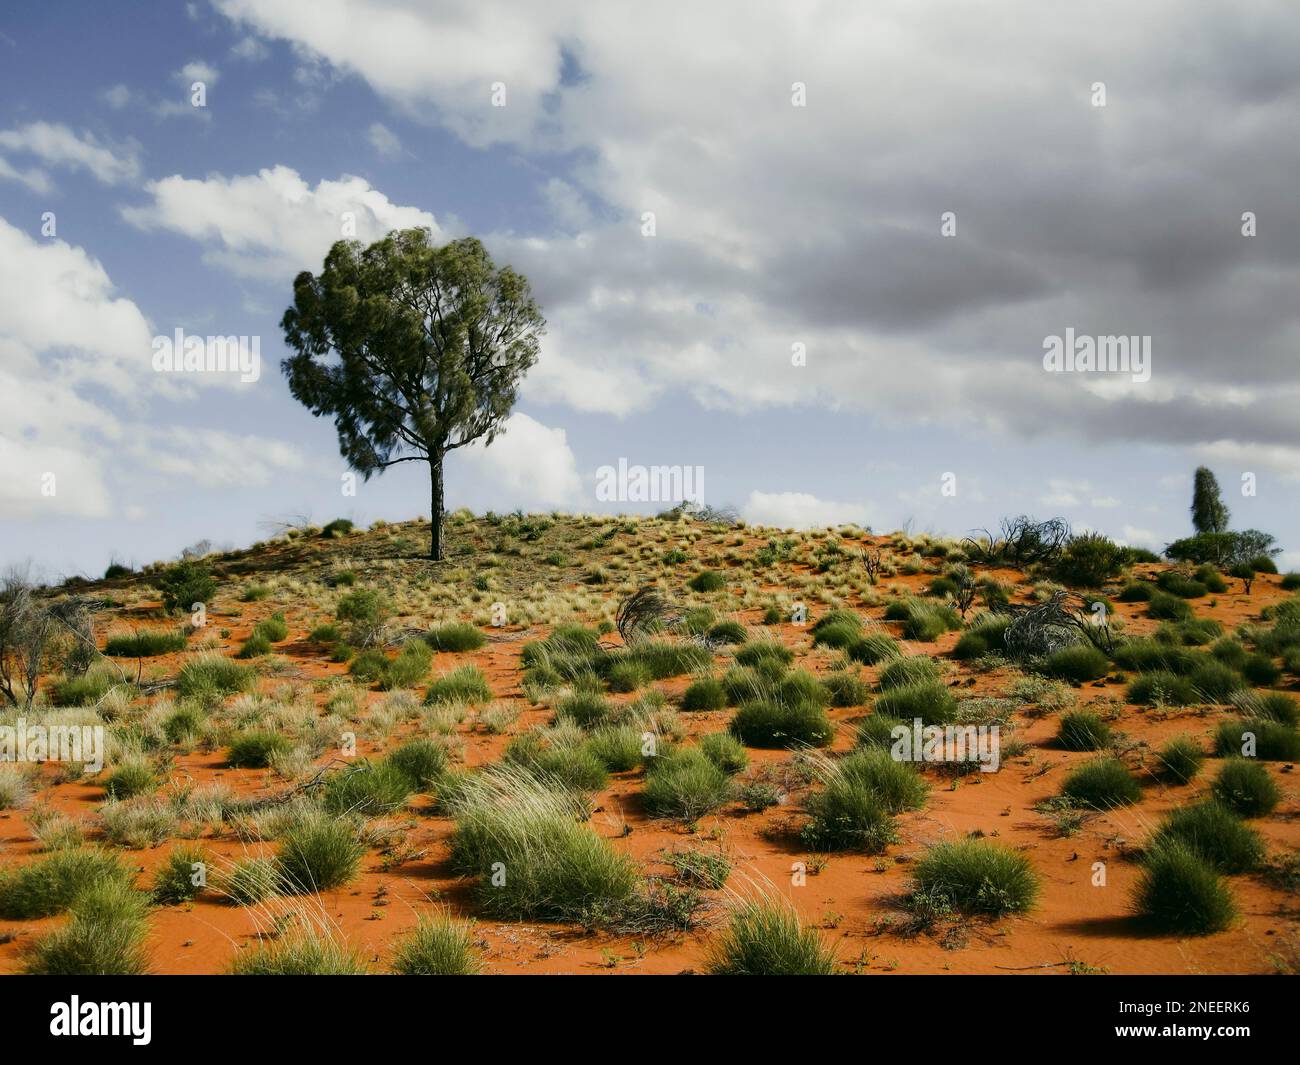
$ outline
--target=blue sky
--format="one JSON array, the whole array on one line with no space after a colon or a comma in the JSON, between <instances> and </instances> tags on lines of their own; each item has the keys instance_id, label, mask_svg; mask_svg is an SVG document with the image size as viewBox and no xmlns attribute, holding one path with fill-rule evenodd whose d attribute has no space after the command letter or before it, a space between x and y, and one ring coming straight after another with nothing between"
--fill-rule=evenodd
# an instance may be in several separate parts
<instances>
[{"instance_id":1,"label":"blue sky","mask_svg":"<svg viewBox=\"0 0 1300 1065\"><path fill-rule=\"evenodd\" d=\"M1217 471L1237 526L1270 530L1300 565L1295 286L1300 277L1300 224L1294 202L1300 13L1276 3L1212 4L1036 5L1012 21L959 4L775 4L766 20L742 19L743 5L622 5L221 0L210 3L19 3L0 16L0 564L31 560L46 576L99 572L112 557L136 564L173 556L195 540L245 545L282 515L400 519L427 512L427 480L415 465L400 466L343 498L335 431L293 402L277 366L285 350L278 325L297 269L316 269L348 211L367 240L396 225L429 224L442 239L473 233L532 280L550 327L509 429L492 447L448 462L449 506L596 511L595 470L618 462L704 466L706 500L758 519L799 526L844 520L960 535L1014 513L1053 515L1152 547L1186 533L1191 469L1204 462ZM254 384L153 373L150 341L179 327L190 334L259 336L263 371ZM1044 337L1065 331L1153 337L1152 377L1045 373ZM204 82L206 106L191 106L193 82ZM939 493L944 473L956 474L956 495ZM791 365L794 343L806 345L807 365Z\"/></svg>"}]
</instances>

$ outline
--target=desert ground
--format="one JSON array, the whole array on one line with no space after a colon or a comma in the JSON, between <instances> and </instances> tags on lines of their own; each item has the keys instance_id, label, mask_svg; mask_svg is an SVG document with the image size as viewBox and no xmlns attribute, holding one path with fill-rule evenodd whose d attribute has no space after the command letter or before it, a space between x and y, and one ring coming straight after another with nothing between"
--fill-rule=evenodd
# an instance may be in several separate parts
<instances>
[{"instance_id":1,"label":"desert ground","mask_svg":"<svg viewBox=\"0 0 1300 1065\"><path fill-rule=\"evenodd\" d=\"M1296 690L1295 661L1259 648L1295 596L1279 574L1221 581L1225 590L1143 598L1174 565L1141 560L1079 601L1105 600L1107 662L1100 668L998 649L997 611L1025 611L1066 593L1043 566L982 565L961 541L854 528L799 532L674 516L643 518L456 514L447 518L448 559L427 562L428 522L297 528L251 548L201 557L216 585L201 626L163 608L158 583L168 564L46 590L94 602L94 635L103 656L80 678L48 672L32 707L6 709L0 719L103 725L108 754L98 774L53 761L5 766L0 838L0 972L60 971L56 937L74 921L93 921L65 899L22 904L21 873L67 853L108 856L144 910L123 951L123 970L175 974L274 971L413 971L399 956L422 919L459 935L456 963L487 974L684 973L720 970L719 945L738 906L761 904L795 915L840 973L1218 974L1296 971L1300 812L1290 741L1253 759L1279 794L1241 819L1248 856L1216 866L1233 911L1210 930L1161 924L1137 902L1147 850L1170 816L1210 799L1224 765L1222 731L1235 720L1286 717L1275 694ZM1000 727L1001 764L995 773L939 761L907 767L920 785L863 834L836 833L816 803L899 684L881 673L908 659L933 660L904 681L945 688L946 720ZM494 893L491 837L469 848L471 795L497 773L506 803L559 794L601 852L629 858L634 883L570 898L552 883L517 889L520 858L501 843L508 898ZM918 894L918 870L935 844L977 840L1015 855L1037 886L1021 901L991 906ZM242 883L286 863L287 838L322 819L350 837L356 854L332 886ZM830 729L766 738L735 723L739 704L798 693ZM1089 802L1067 792L1070 774L1095 760L1119 760L1136 785L1130 798ZM620 603L647 586L661 597L630 647L616 625ZM709 757L651 795L656 759L676 757L714 735ZM1215 691L1132 687L1145 677L1184 674L1220 662ZM401 787L378 769L414 740L430 769ZM1182 781L1160 753L1179 737L1204 758ZM122 652L120 638L182 630L179 646ZM1175 649L1165 670L1120 653L1125 644ZM962 616L949 579L957 566L980 587ZM1084 744L1062 741L1062 718L1077 714L1096 735ZM575 659L547 637L587 627ZM202 866L201 884L164 891L192 861ZM1164 619L1150 615L1171 597L1186 605ZM308 961L282 959L309 940ZM214 655L237 666L218 675Z\"/></svg>"}]
</instances>

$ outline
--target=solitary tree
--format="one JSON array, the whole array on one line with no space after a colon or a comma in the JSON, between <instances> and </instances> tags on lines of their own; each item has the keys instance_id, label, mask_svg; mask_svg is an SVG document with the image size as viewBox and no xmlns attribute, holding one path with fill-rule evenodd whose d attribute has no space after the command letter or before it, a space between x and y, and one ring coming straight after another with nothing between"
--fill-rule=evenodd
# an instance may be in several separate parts
<instances>
[{"instance_id":1,"label":"solitary tree","mask_svg":"<svg viewBox=\"0 0 1300 1065\"><path fill-rule=\"evenodd\" d=\"M443 557L443 461L448 452L481 438L490 445L513 406L521 377L535 363L545 323L525 278L509 267L497 268L480 241L469 237L436 247L427 228L394 232L365 248L357 241L339 241L330 249L319 277L305 270L294 281L294 301L280 322L288 345L296 353L281 363L293 395L316 415L333 415L344 459L365 479L403 461L428 462L431 484L431 559Z\"/></svg>"},{"instance_id":2,"label":"solitary tree","mask_svg":"<svg viewBox=\"0 0 1300 1065\"><path fill-rule=\"evenodd\" d=\"M1197 468L1194 475L1194 490L1191 511L1193 525L1198 534L1227 532L1230 514L1227 507L1222 500L1218 483L1212 471L1204 466Z\"/></svg>"}]
</instances>

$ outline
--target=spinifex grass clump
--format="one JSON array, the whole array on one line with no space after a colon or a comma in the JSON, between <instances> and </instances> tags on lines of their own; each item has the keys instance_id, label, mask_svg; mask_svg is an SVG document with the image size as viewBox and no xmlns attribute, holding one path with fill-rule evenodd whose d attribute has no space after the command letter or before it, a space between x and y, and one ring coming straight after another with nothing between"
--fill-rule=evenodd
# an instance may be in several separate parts
<instances>
[{"instance_id":1,"label":"spinifex grass clump","mask_svg":"<svg viewBox=\"0 0 1300 1065\"><path fill-rule=\"evenodd\" d=\"M730 726L732 733L749 746L764 748L780 748L804 746L826 746L834 736L834 727L822 707L807 703L784 704L774 699L763 699L744 703L736 712Z\"/></svg>"},{"instance_id":2,"label":"spinifex grass clump","mask_svg":"<svg viewBox=\"0 0 1300 1065\"><path fill-rule=\"evenodd\" d=\"M1162 672L1182 676L1189 674L1204 660L1200 653L1182 646L1145 638L1135 638L1117 645L1112 653L1113 660L1119 667L1144 673Z\"/></svg>"},{"instance_id":3,"label":"spinifex grass clump","mask_svg":"<svg viewBox=\"0 0 1300 1065\"><path fill-rule=\"evenodd\" d=\"M699 749L720 769L729 775L733 775L744 770L748 763L748 755L743 745L731 734L726 732L708 734L699 739Z\"/></svg>"},{"instance_id":4,"label":"spinifex grass clump","mask_svg":"<svg viewBox=\"0 0 1300 1065\"><path fill-rule=\"evenodd\" d=\"M434 740L422 737L407 741L388 754L386 762L404 775L412 791L423 791L433 786L447 770L449 762L447 748Z\"/></svg>"},{"instance_id":5,"label":"spinifex grass clump","mask_svg":"<svg viewBox=\"0 0 1300 1065\"><path fill-rule=\"evenodd\" d=\"M580 922L617 913L632 902L639 882L635 864L585 825L586 805L570 791L555 789L525 771L502 767L468 781L451 804L456 826L452 842L451 864L457 873L478 878L477 895L484 912L505 920L536 919ZM505 878L495 874L504 868Z\"/></svg>"},{"instance_id":6,"label":"spinifex grass clump","mask_svg":"<svg viewBox=\"0 0 1300 1065\"><path fill-rule=\"evenodd\" d=\"M399 940L394 951L392 969L398 975L427 976L450 976L475 975L482 972L482 955L474 944L472 926L454 920L447 915L421 917L416 926Z\"/></svg>"},{"instance_id":7,"label":"spinifex grass clump","mask_svg":"<svg viewBox=\"0 0 1300 1065\"><path fill-rule=\"evenodd\" d=\"M608 700L600 694L592 692L577 692L562 699L555 705L556 722L568 722L585 729L593 728L605 722L611 715L612 707Z\"/></svg>"},{"instance_id":8,"label":"spinifex grass clump","mask_svg":"<svg viewBox=\"0 0 1300 1065\"><path fill-rule=\"evenodd\" d=\"M69 923L38 940L26 963L25 972L35 975L89 976L106 975L140 975L148 970L146 946L148 899L122 879L111 877L100 881L85 884L71 902Z\"/></svg>"},{"instance_id":9,"label":"spinifex grass clump","mask_svg":"<svg viewBox=\"0 0 1300 1065\"><path fill-rule=\"evenodd\" d=\"M1226 930L1234 920L1237 912L1230 889L1211 865L1187 844L1173 841L1152 849L1145 857L1143 870L1133 894L1133 908L1138 915L1159 930L1172 933L1201 935Z\"/></svg>"},{"instance_id":10,"label":"spinifex grass clump","mask_svg":"<svg viewBox=\"0 0 1300 1065\"><path fill-rule=\"evenodd\" d=\"M886 632L875 631L851 642L845 650L853 661L868 665L873 665L902 656L902 652L896 640Z\"/></svg>"},{"instance_id":11,"label":"spinifex grass clump","mask_svg":"<svg viewBox=\"0 0 1300 1065\"><path fill-rule=\"evenodd\" d=\"M911 722L905 722L898 718L882 713L878 710L856 724L856 742L859 748L878 748L888 751L894 744L894 729L905 728L910 732L913 726Z\"/></svg>"},{"instance_id":12,"label":"spinifex grass clump","mask_svg":"<svg viewBox=\"0 0 1300 1065\"><path fill-rule=\"evenodd\" d=\"M1300 759L1300 733L1291 727L1269 719L1255 718L1251 719L1238 719L1221 723L1216 732L1216 753L1222 756L1240 756L1265 760L1292 761Z\"/></svg>"},{"instance_id":13,"label":"spinifex grass clump","mask_svg":"<svg viewBox=\"0 0 1300 1065\"><path fill-rule=\"evenodd\" d=\"M1192 608L1186 600L1164 591L1155 590L1148 602L1148 613L1150 617L1162 620L1184 621L1191 618L1195 615Z\"/></svg>"},{"instance_id":14,"label":"spinifex grass clump","mask_svg":"<svg viewBox=\"0 0 1300 1065\"><path fill-rule=\"evenodd\" d=\"M1243 823L1236 813L1217 802L1206 802L1175 810L1167 817L1150 844L1154 849L1174 841L1184 844L1221 873L1232 874L1248 872L1258 867L1264 856L1264 844L1259 834Z\"/></svg>"},{"instance_id":15,"label":"spinifex grass clump","mask_svg":"<svg viewBox=\"0 0 1300 1065\"><path fill-rule=\"evenodd\" d=\"M562 787L578 793L599 791L608 784L608 774L604 763L584 738L569 735L562 727L546 732L535 731L523 733L511 741L504 756L507 763L523 768L555 787Z\"/></svg>"},{"instance_id":16,"label":"spinifex grass clump","mask_svg":"<svg viewBox=\"0 0 1300 1065\"><path fill-rule=\"evenodd\" d=\"M305 817L286 832L282 840L278 861L283 891L287 894L310 894L339 887L356 877L364 850L350 822L325 815L312 814Z\"/></svg>"},{"instance_id":17,"label":"spinifex grass clump","mask_svg":"<svg viewBox=\"0 0 1300 1065\"><path fill-rule=\"evenodd\" d=\"M269 766L274 756L288 751L293 746L288 737L276 732L258 729L245 731L231 738L226 763L233 768L264 768Z\"/></svg>"},{"instance_id":18,"label":"spinifex grass clump","mask_svg":"<svg viewBox=\"0 0 1300 1065\"><path fill-rule=\"evenodd\" d=\"M276 859L252 857L238 860L222 873L215 886L235 905L253 906L279 893L284 888Z\"/></svg>"},{"instance_id":19,"label":"spinifex grass clump","mask_svg":"<svg viewBox=\"0 0 1300 1065\"><path fill-rule=\"evenodd\" d=\"M453 622L433 628L424 636L428 644L434 651L459 653L475 651L486 645L486 638L476 626L467 622Z\"/></svg>"},{"instance_id":20,"label":"spinifex grass clump","mask_svg":"<svg viewBox=\"0 0 1300 1065\"><path fill-rule=\"evenodd\" d=\"M371 817L393 812L404 806L412 789L411 780L399 767L386 760L374 762L363 759L345 768L331 773L326 779L323 791L323 806L329 813L337 815L356 813L362 816Z\"/></svg>"},{"instance_id":21,"label":"spinifex grass clump","mask_svg":"<svg viewBox=\"0 0 1300 1065\"><path fill-rule=\"evenodd\" d=\"M990 653L997 653L1005 651L1005 633L1011 622L1011 618L1007 615L995 614L985 614L980 617L961 635L952 651L953 657L962 660L972 660Z\"/></svg>"},{"instance_id":22,"label":"spinifex grass clump","mask_svg":"<svg viewBox=\"0 0 1300 1065\"><path fill-rule=\"evenodd\" d=\"M1199 746L1191 737L1177 737L1163 747L1157 757L1157 767L1162 776L1177 784L1186 784L1195 778L1200 770L1205 756Z\"/></svg>"},{"instance_id":23,"label":"spinifex grass clump","mask_svg":"<svg viewBox=\"0 0 1300 1065\"><path fill-rule=\"evenodd\" d=\"M716 571L704 570L688 581L688 586L691 590L701 593L709 593L719 591L725 587L726 582L724 576Z\"/></svg>"},{"instance_id":24,"label":"spinifex grass clump","mask_svg":"<svg viewBox=\"0 0 1300 1065\"><path fill-rule=\"evenodd\" d=\"M1057 741L1064 749L1074 751L1094 751L1102 749L1111 743L1111 731L1108 725L1094 712L1083 710L1074 710L1061 715Z\"/></svg>"},{"instance_id":25,"label":"spinifex grass clump","mask_svg":"<svg viewBox=\"0 0 1300 1065\"><path fill-rule=\"evenodd\" d=\"M941 675L940 665L933 659L925 656L914 656L892 661L881 669L878 678L878 685L882 691L902 687L907 685L937 681Z\"/></svg>"},{"instance_id":26,"label":"spinifex grass clump","mask_svg":"<svg viewBox=\"0 0 1300 1065\"><path fill-rule=\"evenodd\" d=\"M708 972L715 975L835 975L837 963L833 950L824 944L815 929L802 927L797 914L789 904L782 901L763 899L743 902L736 907L725 930L711 946L706 964Z\"/></svg>"},{"instance_id":27,"label":"spinifex grass clump","mask_svg":"<svg viewBox=\"0 0 1300 1065\"><path fill-rule=\"evenodd\" d=\"M576 624L562 624L555 627L546 639L525 644L520 658L526 681L544 689L572 682L582 677L598 677L606 653L599 647L597 632Z\"/></svg>"},{"instance_id":28,"label":"spinifex grass clump","mask_svg":"<svg viewBox=\"0 0 1300 1065\"><path fill-rule=\"evenodd\" d=\"M837 609L829 612L821 617L812 627L814 645L835 648L846 648L857 640L861 639L863 634L863 625L861 617L854 611L846 609Z\"/></svg>"},{"instance_id":29,"label":"spinifex grass clump","mask_svg":"<svg viewBox=\"0 0 1300 1065\"><path fill-rule=\"evenodd\" d=\"M824 675L822 682L830 697L831 705L835 707L849 707L864 705L869 698L870 690L866 682L850 670L841 670Z\"/></svg>"},{"instance_id":30,"label":"spinifex grass clump","mask_svg":"<svg viewBox=\"0 0 1300 1065\"><path fill-rule=\"evenodd\" d=\"M683 695L682 709L686 711L712 711L724 708L727 703L727 694L720 680L715 677L709 676L699 678L690 684Z\"/></svg>"},{"instance_id":31,"label":"spinifex grass clump","mask_svg":"<svg viewBox=\"0 0 1300 1065\"><path fill-rule=\"evenodd\" d=\"M751 667L759 669L770 668L775 665L784 669L793 659L793 651L777 640L767 639L754 639L741 646L735 653L735 661L737 665Z\"/></svg>"},{"instance_id":32,"label":"spinifex grass clump","mask_svg":"<svg viewBox=\"0 0 1300 1065\"><path fill-rule=\"evenodd\" d=\"M884 616L886 620L902 622L902 632L905 639L927 642L932 642L948 631L958 631L963 627L961 619L955 610L949 605L912 598L905 600L897 600L887 605Z\"/></svg>"},{"instance_id":33,"label":"spinifex grass clump","mask_svg":"<svg viewBox=\"0 0 1300 1065\"><path fill-rule=\"evenodd\" d=\"M114 799L124 799L152 791L157 785L158 781L148 761L141 756L133 755L114 767L105 778L103 786L107 797Z\"/></svg>"},{"instance_id":34,"label":"spinifex grass clump","mask_svg":"<svg viewBox=\"0 0 1300 1065\"><path fill-rule=\"evenodd\" d=\"M424 641L416 639L405 642L397 656L390 660L386 660L377 677L378 685L381 690L397 690L413 686L423 679L429 672L432 652Z\"/></svg>"},{"instance_id":35,"label":"spinifex grass clump","mask_svg":"<svg viewBox=\"0 0 1300 1065\"><path fill-rule=\"evenodd\" d=\"M623 662L638 666L653 679L662 679L678 676L708 667L712 662L713 656L707 648L695 643L655 639L637 639L624 648L608 653L601 664L605 670Z\"/></svg>"},{"instance_id":36,"label":"spinifex grass clump","mask_svg":"<svg viewBox=\"0 0 1300 1065\"><path fill-rule=\"evenodd\" d=\"M601 726L591 732L586 746L591 755L609 772L625 772L641 766L643 741L641 730L631 725Z\"/></svg>"},{"instance_id":37,"label":"spinifex grass clump","mask_svg":"<svg viewBox=\"0 0 1300 1065\"><path fill-rule=\"evenodd\" d=\"M172 905L192 900L203 890L209 861L206 851L196 845L183 844L173 848L164 862L154 874L152 897L160 904Z\"/></svg>"},{"instance_id":38,"label":"spinifex grass clump","mask_svg":"<svg viewBox=\"0 0 1300 1065\"><path fill-rule=\"evenodd\" d=\"M1048 676L1077 683L1083 683L1101 678L1109 671L1110 663L1105 654L1090 644L1081 643L1059 649L1050 655L1043 662L1042 670Z\"/></svg>"},{"instance_id":39,"label":"spinifex grass clump","mask_svg":"<svg viewBox=\"0 0 1300 1065\"><path fill-rule=\"evenodd\" d=\"M666 754L647 760L647 775L642 794L646 810L652 817L671 818L690 824L706 814L715 811L731 799L734 787L728 775L698 747L678 747Z\"/></svg>"},{"instance_id":40,"label":"spinifex grass clump","mask_svg":"<svg viewBox=\"0 0 1300 1065\"><path fill-rule=\"evenodd\" d=\"M1243 817L1258 817L1272 812L1281 799L1281 792L1265 767L1257 762L1244 758L1232 758L1225 762L1212 787L1213 796L1221 803Z\"/></svg>"},{"instance_id":41,"label":"spinifex grass clump","mask_svg":"<svg viewBox=\"0 0 1300 1065\"><path fill-rule=\"evenodd\" d=\"M429 684L425 699L426 704L446 704L488 702L493 698L486 677L477 666L462 666L438 678Z\"/></svg>"},{"instance_id":42,"label":"spinifex grass clump","mask_svg":"<svg viewBox=\"0 0 1300 1065\"><path fill-rule=\"evenodd\" d=\"M186 634L182 631L166 631L146 630L130 634L113 636L107 641L104 654L113 657L150 657L183 651L187 643Z\"/></svg>"},{"instance_id":43,"label":"spinifex grass clump","mask_svg":"<svg viewBox=\"0 0 1300 1065\"><path fill-rule=\"evenodd\" d=\"M967 839L934 845L916 864L915 877L918 893L929 898L945 898L953 908L964 912L994 916L1027 912L1034 905L1040 890L1039 878L1027 856L987 840Z\"/></svg>"},{"instance_id":44,"label":"spinifex grass clump","mask_svg":"<svg viewBox=\"0 0 1300 1065\"><path fill-rule=\"evenodd\" d=\"M820 771L822 787L807 797L804 808L811 818L800 834L805 846L821 851L854 850L870 854L880 853L898 838L894 820L881 796L859 777L843 773L837 764L829 764Z\"/></svg>"},{"instance_id":45,"label":"spinifex grass clump","mask_svg":"<svg viewBox=\"0 0 1300 1065\"><path fill-rule=\"evenodd\" d=\"M0 918L11 920L26 920L51 916L65 911L88 885L116 881L129 886L134 875L113 854L95 849L61 850L34 862L0 871Z\"/></svg>"},{"instance_id":46,"label":"spinifex grass clump","mask_svg":"<svg viewBox=\"0 0 1300 1065\"><path fill-rule=\"evenodd\" d=\"M954 720L957 710L957 701L951 692L942 682L932 681L902 686L886 691L875 701L875 712L909 722L919 718L925 725L936 725L948 723Z\"/></svg>"},{"instance_id":47,"label":"spinifex grass clump","mask_svg":"<svg viewBox=\"0 0 1300 1065\"><path fill-rule=\"evenodd\" d=\"M1119 759L1111 757L1101 757L1085 763L1074 770L1066 777L1062 793L1079 805L1102 809L1108 809L1137 802L1141 796L1141 786Z\"/></svg>"},{"instance_id":48,"label":"spinifex grass clump","mask_svg":"<svg viewBox=\"0 0 1300 1065\"><path fill-rule=\"evenodd\" d=\"M748 639L748 633L743 623L734 619L724 619L711 627L707 633L707 637L710 642L716 644L742 644Z\"/></svg>"},{"instance_id":49,"label":"spinifex grass clump","mask_svg":"<svg viewBox=\"0 0 1300 1065\"><path fill-rule=\"evenodd\" d=\"M1145 672L1129 684L1126 694L1127 701L1141 705L1164 706L1184 706L1198 703L1198 693L1187 678L1163 671Z\"/></svg>"},{"instance_id":50,"label":"spinifex grass clump","mask_svg":"<svg viewBox=\"0 0 1300 1065\"><path fill-rule=\"evenodd\" d=\"M301 930L288 936L269 941L259 941L257 946L240 954L229 969L231 975L273 976L362 975L366 972L365 965L356 954L330 936L314 930Z\"/></svg>"},{"instance_id":51,"label":"spinifex grass clump","mask_svg":"<svg viewBox=\"0 0 1300 1065\"><path fill-rule=\"evenodd\" d=\"M252 669L231 660L219 654L209 654L197 658L183 666L177 680L177 693L183 697L214 698L246 690L254 681L255 675Z\"/></svg>"},{"instance_id":52,"label":"spinifex grass clump","mask_svg":"<svg viewBox=\"0 0 1300 1065\"><path fill-rule=\"evenodd\" d=\"M887 751L863 747L835 762L835 770L839 775L851 780L876 795L892 815L924 806L930 787L918 771L914 763L895 760Z\"/></svg>"}]
</instances>

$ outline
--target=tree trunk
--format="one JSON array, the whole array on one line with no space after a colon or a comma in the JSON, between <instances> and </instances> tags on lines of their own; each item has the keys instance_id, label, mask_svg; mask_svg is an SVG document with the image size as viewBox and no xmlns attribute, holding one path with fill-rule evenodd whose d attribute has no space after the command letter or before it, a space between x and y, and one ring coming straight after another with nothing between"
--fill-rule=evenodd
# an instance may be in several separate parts
<instances>
[{"instance_id":1,"label":"tree trunk","mask_svg":"<svg viewBox=\"0 0 1300 1065\"><path fill-rule=\"evenodd\" d=\"M430 513L431 537L430 560L441 561L443 554L443 522L444 498L442 456L438 455L430 458L431 490L431 509Z\"/></svg>"}]
</instances>

